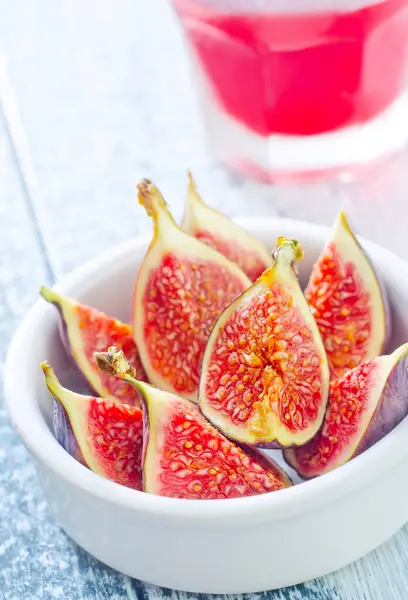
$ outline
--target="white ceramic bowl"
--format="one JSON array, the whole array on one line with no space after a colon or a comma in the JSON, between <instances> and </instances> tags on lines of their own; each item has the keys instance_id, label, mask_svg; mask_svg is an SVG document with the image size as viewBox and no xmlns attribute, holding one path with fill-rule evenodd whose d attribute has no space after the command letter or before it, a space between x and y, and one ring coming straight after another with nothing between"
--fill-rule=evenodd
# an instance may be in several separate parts
<instances>
[{"instance_id":1,"label":"white ceramic bowl","mask_svg":"<svg viewBox=\"0 0 408 600\"><path fill-rule=\"evenodd\" d=\"M303 582L342 567L373 549L397 531L408 519L408 419L404 421L384 439L362 455L327 475L275 493L231 500L191 501L165 498L131 490L99 477L75 461L57 443L50 429L52 402L45 388L40 362L46 358L68 386L76 383L57 333L57 310L40 300L29 313L16 334L9 351L5 372L6 399L12 422L27 449L35 458L42 485L51 508L62 527L77 543L106 564L131 576L159 585L192 592L223 593L260 591ZM148 241L145 237L123 245L83 266L58 284L58 290L125 320L129 319L133 282ZM362 241L388 288L393 311L393 348L408 340L408 263L371 243ZM303 281L329 233L326 228L296 221L263 218L240 221L244 226L271 247L279 234L300 239L305 249L305 258L300 268Z\"/></svg>"}]
</instances>

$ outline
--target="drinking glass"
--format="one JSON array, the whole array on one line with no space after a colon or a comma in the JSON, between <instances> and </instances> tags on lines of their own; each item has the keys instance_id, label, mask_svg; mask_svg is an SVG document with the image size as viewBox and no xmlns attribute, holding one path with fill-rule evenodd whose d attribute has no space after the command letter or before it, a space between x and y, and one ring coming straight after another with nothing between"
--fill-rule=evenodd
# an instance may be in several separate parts
<instances>
[{"instance_id":1,"label":"drinking glass","mask_svg":"<svg viewBox=\"0 0 408 600\"><path fill-rule=\"evenodd\" d=\"M184 29L191 55L210 140L217 156L235 170L243 174L266 180L282 177L357 168L404 146L408 137L407 69L408 65L408 0L172 0Z\"/></svg>"}]
</instances>

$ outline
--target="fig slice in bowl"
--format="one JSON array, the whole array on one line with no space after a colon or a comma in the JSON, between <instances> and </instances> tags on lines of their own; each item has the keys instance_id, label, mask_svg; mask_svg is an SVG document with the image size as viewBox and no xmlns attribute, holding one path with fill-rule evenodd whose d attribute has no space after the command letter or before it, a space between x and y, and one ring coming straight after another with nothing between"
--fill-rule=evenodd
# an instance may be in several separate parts
<instances>
[{"instance_id":1,"label":"fig slice in bowl","mask_svg":"<svg viewBox=\"0 0 408 600\"><path fill-rule=\"evenodd\" d=\"M408 413L408 343L388 355L379 357L366 361L348 372L340 378L331 382L328 406L322 428L310 442L300 448L285 450L284 459L304 478L311 478L330 471L366 450L392 430Z\"/></svg>"},{"instance_id":2,"label":"fig slice in bowl","mask_svg":"<svg viewBox=\"0 0 408 600\"><path fill-rule=\"evenodd\" d=\"M93 390L103 398L113 398L131 405L140 406L140 399L137 391L126 385L121 381L110 377L98 369L94 357L94 351L103 350L113 344L125 351L140 380L146 380L147 378L140 359L130 326L95 309L75 301L58 293L53 289L42 287L40 291L43 298L57 307L61 317L61 336L69 354L73 357L79 369Z\"/></svg>"},{"instance_id":3,"label":"fig slice in bowl","mask_svg":"<svg viewBox=\"0 0 408 600\"><path fill-rule=\"evenodd\" d=\"M134 371L128 364L122 352L110 347L108 352L97 353L96 358L101 369L126 381L137 389L143 400L146 415L144 437L143 464L144 492L175 498L194 499L221 499L255 495L280 490L293 484L281 468L259 451L251 450L247 453L225 437L206 420L195 403L174 394L162 391L134 378Z\"/></svg>"},{"instance_id":4,"label":"fig slice in bowl","mask_svg":"<svg viewBox=\"0 0 408 600\"><path fill-rule=\"evenodd\" d=\"M344 212L341 212L336 221L331 237L314 266L305 293L313 314L318 326L325 346L332 378L339 377L365 360L382 354L390 327L388 312L388 304L384 289L379 282L369 260L350 229Z\"/></svg>"},{"instance_id":5,"label":"fig slice in bowl","mask_svg":"<svg viewBox=\"0 0 408 600\"><path fill-rule=\"evenodd\" d=\"M96 473L115 482L134 489L142 490L141 465L143 438L143 413L140 408L112 400L81 395L63 387L57 378L53 369L44 361L41 365L43 370L47 387L54 400L53 426L57 440L69 454Z\"/></svg>"},{"instance_id":6,"label":"fig slice in bowl","mask_svg":"<svg viewBox=\"0 0 408 600\"><path fill-rule=\"evenodd\" d=\"M275 263L246 291L227 307L213 328L205 351L200 386L199 402L203 414L228 437L242 443L267 448L282 448L304 444L316 434L323 420L328 397L329 373L326 356L320 334L294 272L294 262L303 256L298 242L280 237L274 255Z\"/></svg>"},{"instance_id":7,"label":"fig slice in bowl","mask_svg":"<svg viewBox=\"0 0 408 600\"><path fill-rule=\"evenodd\" d=\"M251 282L238 266L219 253L181 230L173 219L159 190L147 179L138 184L139 200L154 221L154 235L147 253L140 267L135 286L133 309L133 329L137 347L150 382L164 390L179 394L193 401L197 401L198 385L203 354L210 331L222 310L239 294L249 287Z\"/></svg>"},{"instance_id":8,"label":"fig slice in bowl","mask_svg":"<svg viewBox=\"0 0 408 600\"><path fill-rule=\"evenodd\" d=\"M188 233L218 251L240 267L247 275L254 282L262 273L266 269L273 265L273 260L271 254L263 244L238 225L231 221L227 216L205 204L198 193L192 175L188 172L188 186L182 228Z\"/></svg>"}]
</instances>

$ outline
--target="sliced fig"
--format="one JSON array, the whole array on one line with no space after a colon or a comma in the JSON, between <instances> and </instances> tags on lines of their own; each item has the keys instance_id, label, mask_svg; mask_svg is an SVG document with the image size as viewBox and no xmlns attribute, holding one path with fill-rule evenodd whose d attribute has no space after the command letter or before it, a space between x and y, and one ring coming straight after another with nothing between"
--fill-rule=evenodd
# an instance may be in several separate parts
<instances>
[{"instance_id":1,"label":"sliced fig","mask_svg":"<svg viewBox=\"0 0 408 600\"><path fill-rule=\"evenodd\" d=\"M218 251L240 267L247 275L254 282L263 272L273 264L272 256L264 245L239 226L231 221L227 216L205 204L198 193L192 176L189 171L188 176L189 180L184 214L183 218L182 227L186 232Z\"/></svg>"},{"instance_id":2,"label":"sliced fig","mask_svg":"<svg viewBox=\"0 0 408 600\"><path fill-rule=\"evenodd\" d=\"M249 455L225 437L204 418L197 405L186 399L153 387L146 383L135 380L133 376L134 371L127 363L123 353L111 347L108 352L96 354L99 367L123 379L136 388L142 397L145 408L146 419L144 436L143 467L144 492L176 498L193 499L215 499L232 498L267 493L288 487L293 484L282 469L259 451L251 449Z\"/></svg>"},{"instance_id":3,"label":"sliced fig","mask_svg":"<svg viewBox=\"0 0 408 600\"><path fill-rule=\"evenodd\" d=\"M204 355L200 386L199 401L202 412L212 423L229 437L240 442L261 447L280 448L304 444L314 436L322 423L328 398L329 371L322 341L309 307L299 285L294 269L294 262L303 255L297 241L279 237L277 248L274 253L275 263L246 291L240 296L223 312L212 330Z\"/></svg>"},{"instance_id":4,"label":"sliced fig","mask_svg":"<svg viewBox=\"0 0 408 600\"><path fill-rule=\"evenodd\" d=\"M331 238L314 267L305 293L324 342L332 378L340 377L345 373L367 359L380 355L383 351L386 338L389 333L388 306L384 289L382 289L369 261L348 225L345 213L341 212L337 218Z\"/></svg>"},{"instance_id":5,"label":"sliced fig","mask_svg":"<svg viewBox=\"0 0 408 600\"><path fill-rule=\"evenodd\" d=\"M143 440L143 413L140 408L117 401L77 394L61 386L52 368L45 362L41 363L47 387L54 399L54 430L58 441L71 455L99 475L130 488L142 490L141 467Z\"/></svg>"},{"instance_id":6,"label":"sliced fig","mask_svg":"<svg viewBox=\"0 0 408 600\"><path fill-rule=\"evenodd\" d=\"M104 350L113 344L125 351L129 361L136 370L138 379L143 380L147 378L141 363L130 325L126 324L95 309L79 303L58 293L53 289L42 287L40 293L44 299L56 305L59 310L62 320L61 334L68 351L74 358L80 370L94 391L103 398L116 399L131 405L140 406L140 400L137 391L126 385L122 381L108 376L98 369L94 357L94 351Z\"/></svg>"},{"instance_id":7,"label":"sliced fig","mask_svg":"<svg viewBox=\"0 0 408 600\"><path fill-rule=\"evenodd\" d=\"M284 458L303 478L311 478L328 472L345 463L370 447L392 430L408 413L408 344L404 344L390 355L379 357L366 361L348 372L340 378L331 382L328 406L322 428L312 440L302 447L285 451Z\"/></svg>"},{"instance_id":8,"label":"sliced fig","mask_svg":"<svg viewBox=\"0 0 408 600\"><path fill-rule=\"evenodd\" d=\"M153 239L139 271L135 287L133 314L133 331L143 365L150 381L162 389L179 394L196 402L202 358L210 330L221 312L233 299L250 285L250 281L239 267L214 250L185 233L176 225L158 189L147 179L138 184L140 202L154 221L154 234Z\"/></svg>"}]
</instances>

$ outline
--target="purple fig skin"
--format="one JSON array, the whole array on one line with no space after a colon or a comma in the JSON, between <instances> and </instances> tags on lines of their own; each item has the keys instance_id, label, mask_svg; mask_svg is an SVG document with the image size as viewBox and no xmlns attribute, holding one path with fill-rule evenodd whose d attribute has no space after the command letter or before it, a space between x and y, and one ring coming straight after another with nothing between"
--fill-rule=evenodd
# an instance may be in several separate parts
<instances>
[{"instance_id":1,"label":"purple fig skin","mask_svg":"<svg viewBox=\"0 0 408 600\"><path fill-rule=\"evenodd\" d=\"M72 360L74 360L74 358L70 342L69 341L66 322L65 321L61 307L57 303L53 303L56 308L57 308L59 316L59 322L58 327L61 340L66 351Z\"/></svg>"},{"instance_id":2,"label":"purple fig skin","mask_svg":"<svg viewBox=\"0 0 408 600\"><path fill-rule=\"evenodd\" d=\"M144 394L141 394L143 415L143 435L142 458L142 466L145 464L145 461L148 447L150 438L150 422L147 402ZM143 467L142 470L142 489L145 490L145 473Z\"/></svg>"},{"instance_id":3,"label":"purple fig skin","mask_svg":"<svg viewBox=\"0 0 408 600\"><path fill-rule=\"evenodd\" d=\"M59 444L74 458L79 462L86 466L83 456L75 437L67 414L65 409L57 399L53 396L53 424L54 434ZM70 360L72 365L75 369L77 379L81 389L88 390L93 393L97 393L91 387L89 383L85 378L76 363L68 337L66 322L63 316L62 310L58 303L51 303L58 309L58 331L64 348Z\"/></svg>"},{"instance_id":4,"label":"purple fig skin","mask_svg":"<svg viewBox=\"0 0 408 600\"><path fill-rule=\"evenodd\" d=\"M85 391L82 393L88 393L88 392L92 395L98 395L98 391L94 389L90 383L85 377L79 368L73 353L71 344L70 344L68 335L67 326L63 314L62 310L59 304L55 302L51 303L57 308L59 317L58 322L58 329L61 341L66 352L70 360L71 364L75 369L76 374L78 379L78 384L80 384L80 389Z\"/></svg>"},{"instance_id":5,"label":"purple fig skin","mask_svg":"<svg viewBox=\"0 0 408 600\"><path fill-rule=\"evenodd\" d=\"M360 442L353 456L357 456L379 441L397 426L408 414L408 356L404 356L394 366L388 377L381 396L369 425Z\"/></svg>"},{"instance_id":6,"label":"purple fig skin","mask_svg":"<svg viewBox=\"0 0 408 600\"><path fill-rule=\"evenodd\" d=\"M65 409L57 399L53 396L53 424L54 434L59 444L74 458L82 464L86 466L86 464L83 458L82 454L73 432L71 424Z\"/></svg>"},{"instance_id":7,"label":"purple fig skin","mask_svg":"<svg viewBox=\"0 0 408 600\"><path fill-rule=\"evenodd\" d=\"M61 307L58 302L51 302L56 308L58 312L59 317L58 324L58 329L61 340L66 351L70 358L75 362L71 346L69 342L66 323L63 314Z\"/></svg>"},{"instance_id":8,"label":"purple fig skin","mask_svg":"<svg viewBox=\"0 0 408 600\"><path fill-rule=\"evenodd\" d=\"M248 449L252 449L254 450L258 449L263 450L283 450L282 445L277 441L275 440L268 443L257 442L256 445L257 446L246 443L241 443L235 442L243 448L246 453L248 453ZM295 444L285 446L285 449L291 449L299 446ZM226 435L222 429L218 428L223 435Z\"/></svg>"}]
</instances>

